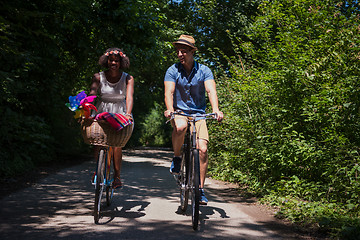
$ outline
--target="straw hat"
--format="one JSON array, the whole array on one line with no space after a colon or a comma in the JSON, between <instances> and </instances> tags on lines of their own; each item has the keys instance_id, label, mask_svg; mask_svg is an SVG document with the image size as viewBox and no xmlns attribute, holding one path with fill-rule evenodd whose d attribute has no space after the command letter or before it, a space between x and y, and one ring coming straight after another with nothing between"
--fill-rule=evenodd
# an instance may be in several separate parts
<instances>
[{"instance_id":1,"label":"straw hat","mask_svg":"<svg viewBox=\"0 0 360 240\"><path fill-rule=\"evenodd\" d=\"M181 35L178 40L172 43L175 47L175 44L180 44L189 46L194 49L197 50L197 47L195 45L195 40L192 36L188 35Z\"/></svg>"}]
</instances>

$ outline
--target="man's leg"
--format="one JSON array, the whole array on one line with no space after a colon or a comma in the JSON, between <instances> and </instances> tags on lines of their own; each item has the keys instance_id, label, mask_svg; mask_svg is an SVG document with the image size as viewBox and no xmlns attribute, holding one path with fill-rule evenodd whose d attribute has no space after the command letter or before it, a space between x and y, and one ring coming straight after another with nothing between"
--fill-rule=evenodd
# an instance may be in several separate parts
<instances>
[{"instance_id":1,"label":"man's leg","mask_svg":"<svg viewBox=\"0 0 360 240\"><path fill-rule=\"evenodd\" d=\"M174 120L173 124L172 141L174 156L181 156L181 148L184 142L184 137L186 132L187 126L187 120L184 118L177 118L177 116Z\"/></svg>"},{"instance_id":2,"label":"man's leg","mask_svg":"<svg viewBox=\"0 0 360 240\"><path fill-rule=\"evenodd\" d=\"M208 167L208 156L207 149L208 141L203 139L199 139L198 142L199 155L200 165L200 188L204 188L204 185L207 171Z\"/></svg>"},{"instance_id":3,"label":"man's leg","mask_svg":"<svg viewBox=\"0 0 360 240\"><path fill-rule=\"evenodd\" d=\"M197 122L196 127L198 135L197 146L199 150L200 171L200 201L199 203L203 205L207 205L208 201L208 200L205 195L204 190L204 185L206 177L206 175L208 167L208 151L207 153L208 145L208 141L209 137L208 135L208 131L205 120L202 120Z\"/></svg>"},{"instance_id":4,"label":"man's leg","mask_svg":"<svg viewBox=\"0 0 360 240\"><path fill-rule=\"evenodd\" d=\"M170 168L170 172L173 174L177 175L180 171L181 165L181 148L183 144L186 131L187 127L187 119L182 117L175 116L175 118L172 122L173 129L172 136L172 141L174 153L174 158L173 156L172 164Z\"/></svg>"}]
</instances>

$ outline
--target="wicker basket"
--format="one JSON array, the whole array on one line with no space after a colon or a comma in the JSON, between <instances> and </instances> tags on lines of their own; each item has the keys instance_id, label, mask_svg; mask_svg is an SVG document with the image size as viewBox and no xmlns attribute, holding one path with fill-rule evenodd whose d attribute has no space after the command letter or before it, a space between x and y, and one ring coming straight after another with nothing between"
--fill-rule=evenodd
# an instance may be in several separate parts
<instances>
[{"instance_id":1,"label":"wicker basket","mask_svg":"<svg viewBox=\"0 0 360 240\"><path fill-rule=\"evenodd\" d=\"M132 134L133 128L133 124L129 125L122 129L118 131L112 128L108 122L104 121L98 121L91 119L84 119L81 123L82 135L85 143L93 145L107 146L120 147L124 147L130 138Z\"/></svg>"}]
</instances>

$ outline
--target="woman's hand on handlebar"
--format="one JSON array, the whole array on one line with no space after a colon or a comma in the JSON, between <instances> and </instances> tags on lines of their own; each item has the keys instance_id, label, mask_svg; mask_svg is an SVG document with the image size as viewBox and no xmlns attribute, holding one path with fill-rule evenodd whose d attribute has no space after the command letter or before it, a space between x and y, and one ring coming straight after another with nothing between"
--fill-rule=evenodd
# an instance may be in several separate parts
<instances>
[{"instance_id":1,"label":"woman's hand on handlebar","mask_svg":"<svg viewBox=\"0 0 360 240\"><path fill-rule=\"evenodd\" d=\"M129 120L133 121L133 118L131 114L127 113L125 114L124 115L127 120Z\"/></svg>"}]
</instances>

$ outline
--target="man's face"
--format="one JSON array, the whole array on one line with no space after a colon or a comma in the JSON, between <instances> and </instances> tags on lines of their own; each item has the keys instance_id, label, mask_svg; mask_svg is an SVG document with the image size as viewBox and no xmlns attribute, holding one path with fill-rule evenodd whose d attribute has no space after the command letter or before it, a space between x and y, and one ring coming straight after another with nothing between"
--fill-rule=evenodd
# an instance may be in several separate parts
<instances>
[{"instance_id":1,"label":"man's face","mask_svg":"<svg viewBox=\"0 0 360 240\"><path fill-rule=\"evenodd\" d=\"M193 57L195 50L190 47L189 47L186 45L176 44L175 48L176 50L177 56L182 65L190 62L193 60Z\"/></svg>"}]
</instances>

